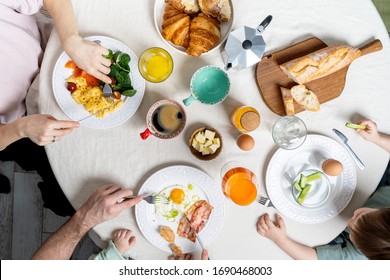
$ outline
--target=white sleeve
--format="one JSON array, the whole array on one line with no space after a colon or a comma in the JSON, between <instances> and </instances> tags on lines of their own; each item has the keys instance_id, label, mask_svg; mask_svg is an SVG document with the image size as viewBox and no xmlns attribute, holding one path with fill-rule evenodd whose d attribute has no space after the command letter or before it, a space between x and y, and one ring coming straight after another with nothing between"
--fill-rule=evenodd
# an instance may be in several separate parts
<instances>
[{"instance_id":1,"label":"white sleeve","mask_svg":"<svg viewBox=\"0 0 390 280\"><path fill-rule=\"evenodd\" d=\"M10 8L19 13L27 15L31 15L36 13L40 10L39 9L43 7L43 0L0 0L0 3Z\"/></svg>"}]
</instances>

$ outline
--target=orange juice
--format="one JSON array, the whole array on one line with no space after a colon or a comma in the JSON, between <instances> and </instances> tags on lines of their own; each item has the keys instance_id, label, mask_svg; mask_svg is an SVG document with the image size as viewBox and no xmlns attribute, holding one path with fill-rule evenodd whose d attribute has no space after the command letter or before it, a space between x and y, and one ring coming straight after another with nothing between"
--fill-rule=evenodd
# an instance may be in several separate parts
<instances>
[{"instance_id":1,"label":"orange juice","mask_svg":"<svg viewBox=\"0 0 390 280\"><path fill-rule=\"evenodd\" d=\"M249 132L255 130L260 124L260 115L256 109L252 107L248 106L237 107L232 113L231 116L231 121L234 126L239 130L242 132Z\"/></svg>"},{"instance_id":2,"label":"orange juice","mask_svg":"<svg viewBox=\"0 0 390 280\"><path fill-rule=\"evenodd\" d=\"M167 79L170 75L173 69L173 63L172 58L169 53L165 50L161 48L151 48L145 51L141 56L139 60L139 69L142 76L147 80L151 82L161 82Z\"/></svg>"},{"instance_id":3,"label":"orange juice","mask_svg":"<svg viewBox=\"0 0 390 280\"><path fill-rule=\"evenodd\" d=\"M236 204L244 206L249 204L253 202L256 198L257 194L256 181L256 176L249 170L245 168L241 167L235 167L237 168L230 169L224 176L222 180L222 186L224 194L232 199Z\"/></svg>"}]
</instances>

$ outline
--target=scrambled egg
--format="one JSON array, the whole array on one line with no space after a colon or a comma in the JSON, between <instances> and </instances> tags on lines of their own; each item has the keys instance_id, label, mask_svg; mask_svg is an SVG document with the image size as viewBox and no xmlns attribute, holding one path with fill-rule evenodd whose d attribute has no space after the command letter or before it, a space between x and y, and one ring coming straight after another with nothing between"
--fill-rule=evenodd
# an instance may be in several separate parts
<instances>
[{"instance_id":1,"label":"scrambled egg","mask_svg":"<svg viewBox=\"0 0 390 280\"><path fill-rule=\"evenodd\" d=\"M118 108L122 106L123 100L110 97L105 99L102 89L98 86L92 87L88 85L84 77L80 76L76 77L73 75L66 79L66 82L70 82L76 84L77 88L72 94L73 99L79 104L83 105L86 110L97 117L102 118L108 114L114 111Z\"/></svg>"}]
</instances>

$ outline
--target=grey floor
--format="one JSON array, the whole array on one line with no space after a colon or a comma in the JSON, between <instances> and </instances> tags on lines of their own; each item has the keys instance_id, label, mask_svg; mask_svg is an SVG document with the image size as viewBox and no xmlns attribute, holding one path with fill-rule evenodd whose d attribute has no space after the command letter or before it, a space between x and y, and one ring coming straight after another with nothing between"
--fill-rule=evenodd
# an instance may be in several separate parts
<instances>
[{"instance_id":1,"label":"grey floor","mask_svg":"<svg viewBox=\"0 0 390 280\"><path fill-rule=\"evenodd\" d=\"M67 221L70 217L64 217L58 216L50 210L43 207L43 205L40 191L36 185L41 179L37 173L25 171L13 162L0 162L0 173L8 177L11 183L11 191L8 195L0 193L0 226L1 230L0 241L0 260L22 260L31 259L34 253L47 238ZM100 251L100 250L87 235L78 245L71 259L88 259L89 256Z\"/></svg>"}]
</instances>

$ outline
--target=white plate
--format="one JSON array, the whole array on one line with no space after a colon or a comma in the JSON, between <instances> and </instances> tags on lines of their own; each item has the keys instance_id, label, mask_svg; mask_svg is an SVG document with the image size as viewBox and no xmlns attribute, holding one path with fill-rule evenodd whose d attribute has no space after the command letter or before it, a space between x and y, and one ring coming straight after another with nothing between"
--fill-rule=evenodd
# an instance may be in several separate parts
<instances>
[{"instance_id":1,"label":"white plate","mask_svg":"<svg viewBox=\"0 0 390 280\"><path fill-rule=\"evenodd\" d=\"M132 50L123 43L115 39L103 36L92 36L90 37L84 38L91 41L99 40L103 46L114 51L121 51L129 54L131 58L130 65L130 76L133 86L138 92L132 97L123 97L124 102L122 106L112 113L103 118L99 118L92 116L80 122L81 125L92 128L99 129L105 129L117 126L129 119L137 110L143 98L145 87L145 81L140 74L138 68L138 58L132 51ZM52 85L55 99L62 110L69 118L75 121L81 120L91 115L82 105L76 103L67 89L65 79L72 75L73 69L65 68L65 63L71 59L69 57L64 51L59 57L55 65L52 78Z\"/></svg>"},{"instance_id":2,"label":"white plate","mask_svg":"<svg viewBox=\"0 0 390 280\"><path fill-rule=\"evenodd\" d=\"M217 235L222 225L224 216L224 202L221 188L219 188L213 179L206 173L198 169L187 166L172 166L163 169L150 176L141 187L139 194L152 194L157 193L167 187L174 185L179 185L186 186L191 183L194 188L194 192L198 195L200 199L205 199L214 208L205 226L198 235L202 240L205 246L211 243ZM155 212L155 206L145 202L141 202L135 206L136 221L142 233L148 241L158 248L167 252L171 253L169 243L159 235L159 226L164 225L169 226L176 233L178 224L180 218L175 222L171 222ZM197 241L194 243L186 239L176 235L174 243L180 247L184 253L192 252L196 250L201 250L200 246Z\"/></svg>"},{"instance_id":3,"label":"white plate","mask_svg":"<svg viewBox=\"0 0 390 280\"><path fill-rule=\"evenodd\" d=\"M303 145L297 149L291 150L278 149L269 163L266 174L266 187L269 197L277 210L290 219L301 223L310 224L321 223L331 219L338 215L347 205L351 199L355 190L357 178L355 166L350 156L343 146L331 138L320 135L308 135ZM291 184L297 174L306 169L317 169L321 170L322 161L329 158L335 159L341 162L344 167L343 173L336 177L332 176L327 176L330 182L331 188L330 194L324 203L317 207L310 208L299 205L293 197Z\"/></svg>"},{"instance_id":4,"label":"white plate","mask_svg":"<svg viewBox=\"0 0 390 280\"><path fill-rule=\"evenodd\" d=\"M162 35L162 29L163 17L165 9L166 4L164 0L156 0L155 2L154 13L154 21L157 32L165 43L171 47L175 50L183 54L187 54L186 49L180 46L175 45L169 41L165 40ZM232 13L230 21L226 22L221 22L220 26L221 28L220 33L221 31L221 36L220 41L207 53L209 53L214 50L219 48L219 47L227 38L231 30L234 18L234 11L232 1L230 1L230 5L232 10Z\"/></svg>"}]
</instances>

